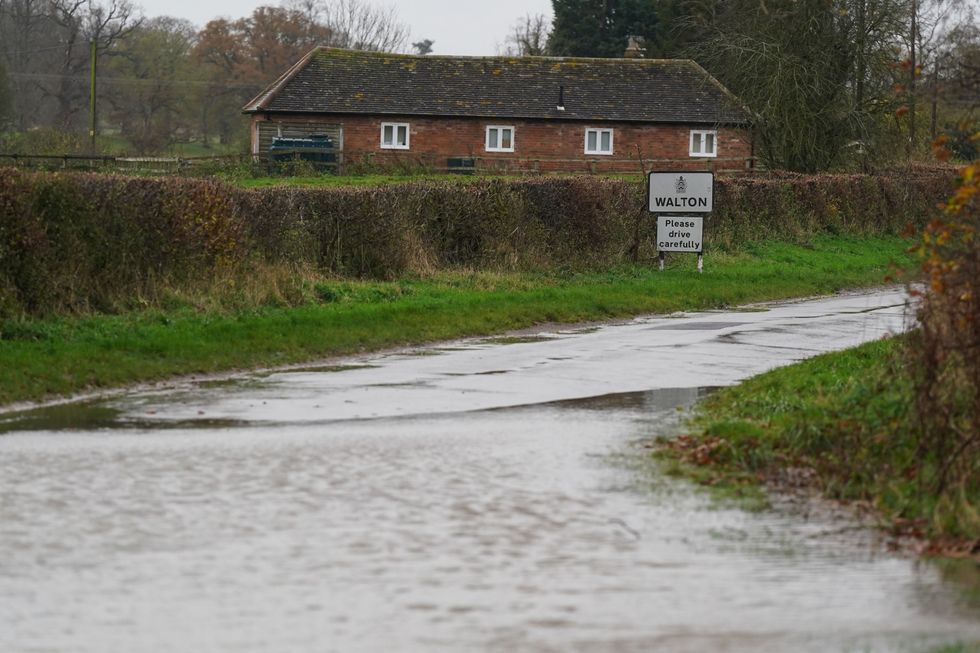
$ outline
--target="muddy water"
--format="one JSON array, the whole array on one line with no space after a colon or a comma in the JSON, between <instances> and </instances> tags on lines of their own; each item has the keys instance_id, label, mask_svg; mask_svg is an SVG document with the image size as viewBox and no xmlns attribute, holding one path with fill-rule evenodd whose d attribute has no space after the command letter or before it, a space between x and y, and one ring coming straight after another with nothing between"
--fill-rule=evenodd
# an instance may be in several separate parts
<instances>
[{"instance_id":1,"label":"muddy water","mask_svg":"<svg viewBox=\"0 0 980 653\"><path fill-rule=\"evenodd\" d=\"M665 477L646 461L644 445L657 432L670 432L681 412L708 390L774 366L903 329L902 297L895 292L773 306L765 312L708 313L497 341L472 341L224 382L207 382L0 418L0 638L1 651L895 651L928 651L948 643L980 641L980 610L940 568L887 553L873 534L840 516L786 510L758 513L718 507L685 483Z\"/></svg>"}]
</instances>

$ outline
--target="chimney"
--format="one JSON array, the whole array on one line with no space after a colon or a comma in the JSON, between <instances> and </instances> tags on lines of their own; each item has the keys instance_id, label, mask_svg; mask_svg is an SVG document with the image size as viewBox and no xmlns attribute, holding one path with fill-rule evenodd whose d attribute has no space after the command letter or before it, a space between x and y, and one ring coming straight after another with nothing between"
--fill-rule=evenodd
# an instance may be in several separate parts
<instances>
[{"instance_id":1,"label":"chimney","mask_svg":"<svg viewBox=\"0 0 980 653\"><path fill-rule=\"evenodd\" d=\"M628 39L628 45L623 56L628 59L643 58L645 57L645 48L641 47L641 37L631 36Z\"/></svg>"}]
</instances>

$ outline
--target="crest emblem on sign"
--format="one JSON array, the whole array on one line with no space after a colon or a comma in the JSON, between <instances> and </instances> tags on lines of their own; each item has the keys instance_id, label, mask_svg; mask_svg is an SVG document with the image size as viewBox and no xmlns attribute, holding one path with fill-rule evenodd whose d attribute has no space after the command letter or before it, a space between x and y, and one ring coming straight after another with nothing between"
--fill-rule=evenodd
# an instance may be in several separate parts
<instances>
[{"instance_id":1,"label":"crest emblem on sign","mask_svg":"<svg viewBox=\"0 0 980 653\"><path fill-rule=\"evenodd\" d=\"M687 190L687 182L683 176L679 176L675 182L675 188L677 194L685 194Z\"/></svg>"}]
</instances>

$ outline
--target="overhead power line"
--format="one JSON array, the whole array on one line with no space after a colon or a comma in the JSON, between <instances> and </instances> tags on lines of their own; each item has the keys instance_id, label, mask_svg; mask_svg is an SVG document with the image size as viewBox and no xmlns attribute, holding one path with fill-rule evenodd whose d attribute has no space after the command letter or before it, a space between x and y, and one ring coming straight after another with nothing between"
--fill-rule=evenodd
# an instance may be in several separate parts
<instances>
[{"instance_id":1,"label":"overhead power line","mask_svg":"<svg viewBox=\"0 0 980 653\"><path fill-rule=\"evenodd\" d=\"M225 88L252 89L260 90L263 86L258 83L227 83L198 80L175 80L156 78L100 77L100 84L141 86L162 85L211 87L220 86ZM28 79L44 81L50 81L69 80L88 83L88 77L83 75L74 75L50 73L20 73L12 72L7 75L15 79Z\"/></svg>"},{"instance_id":2,"label":"overhead power line","mask_svg":"<svg viewBox=\"0 0 980 653\"><path fill-rule=\"evenodd\" d=\"M37 54L57 50L64 50L69 46L66 44L61 44L42 48L34 48L27 50L4 50L4 54L9 57L13 55L28 54Z\"/></svg>"}]
</instances>

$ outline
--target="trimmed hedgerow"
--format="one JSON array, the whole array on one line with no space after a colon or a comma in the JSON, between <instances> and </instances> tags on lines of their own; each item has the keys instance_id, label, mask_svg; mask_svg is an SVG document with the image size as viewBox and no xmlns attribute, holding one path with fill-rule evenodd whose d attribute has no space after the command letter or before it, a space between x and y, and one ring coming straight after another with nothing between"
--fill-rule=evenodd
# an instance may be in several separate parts
<instances>
[{"instance_id":1,"label":"trimmed hedgerow","mask_svg":"<svg viewBox=\"0 0 980 653\"><path fill-rule=\"evenodd\" d=\"M228 187L215 181L133 178L100 175L24 173L0 169L0 316L22 311L32 314L70 310L100 310L122 297L150 296L160 284L177 284L212 275L216 269L238 265L248 255L246 231Z\"/></svg>"},{"instance_id":2,"label":"trimmed hedgerow","mask_svg":"<svg viewBox=\"0 0 980 653\"><path fill-rule=\"evenodd\" d=\"M512 181L496 180L463 184L424 182L367 188L269 188L239 193L240 209L263 256L302 261L329 272L388 278L406 273L461 266L486 269L510 269L589 268L621 262L633 244L637 224L641 225L639 236L649 253L653 248L651 225L643 219L641 194L629 183L590 179L544 179Z\"/></svg>"},{"instance_id":3,"label":"trimmed hedgerow","mask_svg":"<svg viewBox=\"0 0 980 653\"><path fill-rule=\"evenodd\" d=\"M465 183L423 181L385 186L240 189L214 180L26 172L0 168L0 317L111 309L115 306L153 303L163 290L218 279L254 279L263 266L286 266L300 274L387 278L459 267L493 270L588 270L651 259L655 254L655 223L645 211L645 188L641 182L591 177L543 177L514 180L488 178ZM799 241L821 232L895 234L908 223L923 224L952 187L954 173L937 167L884 175L789 175L718 180L715 209L706 226L706 247L736 248L744 243L768 239Z\"/></svg>"}]
</instances>

